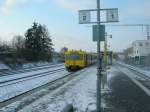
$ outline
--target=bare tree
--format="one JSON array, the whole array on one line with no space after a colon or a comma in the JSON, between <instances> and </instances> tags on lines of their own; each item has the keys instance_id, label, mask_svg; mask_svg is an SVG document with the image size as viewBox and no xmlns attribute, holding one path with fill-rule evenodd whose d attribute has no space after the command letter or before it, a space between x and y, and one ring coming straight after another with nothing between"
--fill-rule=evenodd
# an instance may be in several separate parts
<instances>
[{"instance_id":1,"label":"bare tree","mask_svg":"<svg viewBox=\"0 0 150 112\"><path fill-rule=\"evenodd\" d=\"M12 47L17 50L23 49L25 45L25 38L24 40L23 36L17 35L18 36L14 36L12 40Z\"/></svg>"},{"instance_id":2,"label":"bare tree","mask_svg":"<svg viewBox=\"0 0 150 112\"><path fill-rule=\"evenodd\" d=\"M3 52L8 52L10 49L9 43L6 41L1 41L0 44L0 51Z\"/></svg>"},{"instance_id":3,"label":"bare tree","mask_svg":"<svg viewBox=\"0 0 150 112\"><path fill-rule=\"evenodd\" d=\"M12 47L16 52L17 57L19 58L23 58L24 56L22 55L24 55L25 41L24 37L19 35L15 36L14 36L12 40Z\"/></svg>"}]
</instances>

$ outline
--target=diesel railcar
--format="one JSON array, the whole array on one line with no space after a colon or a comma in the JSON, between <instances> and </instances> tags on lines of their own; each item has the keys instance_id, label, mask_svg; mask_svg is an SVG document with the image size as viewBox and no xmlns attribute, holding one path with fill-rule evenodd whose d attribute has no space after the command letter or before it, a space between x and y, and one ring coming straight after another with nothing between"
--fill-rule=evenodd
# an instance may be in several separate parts
<instances>
[{"instance_id":1,"label":"diesel railcar","mask_svg":"<svg viewBox=\"0 0 150 112\"><path fill-rule=\"evenodd\" d=\"M68 71L75 71L83 68L90 65L95 63L96 61L96 56L92 54L89 54L85 52L80 50L81 51L77 51L73 50L71 51L69 51L65 52L65 66Z\"/></svg>"}]
</instances>

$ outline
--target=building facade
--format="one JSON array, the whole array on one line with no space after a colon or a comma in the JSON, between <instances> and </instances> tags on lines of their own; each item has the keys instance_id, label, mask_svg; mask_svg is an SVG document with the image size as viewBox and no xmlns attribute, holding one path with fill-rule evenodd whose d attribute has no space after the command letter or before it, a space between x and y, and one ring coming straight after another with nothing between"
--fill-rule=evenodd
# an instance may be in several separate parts
<instances>
[{"instance_id":1,"label":"building facade","mask_svg":"<svg viewBox=\"0 0 150 112\"><path fill-rule=\"evenodd\" d=\"M136 40L138 41L134 41L132 44L133 50L132 57L137 57L148 56L150 53L150 40Z\"/></svg>"},{"instance_id":2,"label":"building facade","mask_svg":"<svg viewBox=\"0 0 150 112\"><path fill-rule=\"evenodd\" d=\"M150 55L150 40L138 40L134 41L128 49L128 57L129 57L131 61L133 61L138 64L143 64L147 56Z\"/></svg>"}]
</instances>

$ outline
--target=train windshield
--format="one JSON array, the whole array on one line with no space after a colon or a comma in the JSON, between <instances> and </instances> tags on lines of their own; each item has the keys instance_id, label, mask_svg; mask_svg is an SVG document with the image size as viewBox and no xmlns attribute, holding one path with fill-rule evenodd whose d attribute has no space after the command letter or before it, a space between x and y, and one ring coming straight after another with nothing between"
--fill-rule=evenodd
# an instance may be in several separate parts
<instances>
[{"instance_id":1,"label":"train windshield","mask_svg":"<svg viewBox=\"0 0 150 112\"><path fill-rule=\"evenodd\" d=\"M66 58L68 60L82 60L83 58L83 56L78 54L69 54L71 55L67 55Z\"/></svg>"}]
</instances>

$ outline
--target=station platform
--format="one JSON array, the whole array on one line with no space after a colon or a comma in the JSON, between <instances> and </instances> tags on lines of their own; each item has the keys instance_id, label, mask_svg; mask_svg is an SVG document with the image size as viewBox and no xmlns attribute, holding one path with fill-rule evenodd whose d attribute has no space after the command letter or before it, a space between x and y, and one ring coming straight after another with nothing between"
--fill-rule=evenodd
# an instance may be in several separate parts
<instances>
[{"instance_id":1,"label":"station platform","mask_svg":"<svg viewBox=\"0 0 150 112\"><path fill-rule=\"evenodd\" d=\"M116 64L117 65L113 65L109 71L108 69L108 78L107 76L108 82L108 86L110 91L108 93L104 93L103 95L103 99L105 102L107 106L106 107L106 111L104 112L150 112L150 97L137 85L127 76L131 74L127 74L126 71L121 71L119 68L120 66Z\"/></svg>"}]
</instances>

